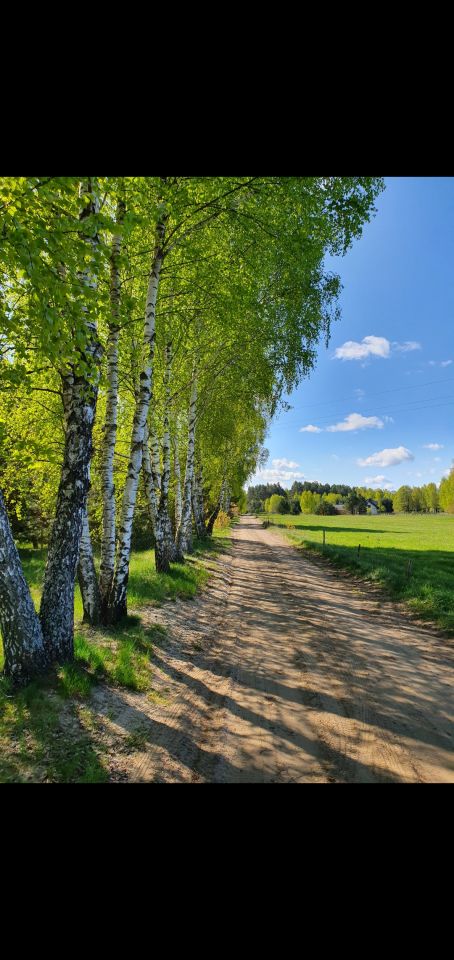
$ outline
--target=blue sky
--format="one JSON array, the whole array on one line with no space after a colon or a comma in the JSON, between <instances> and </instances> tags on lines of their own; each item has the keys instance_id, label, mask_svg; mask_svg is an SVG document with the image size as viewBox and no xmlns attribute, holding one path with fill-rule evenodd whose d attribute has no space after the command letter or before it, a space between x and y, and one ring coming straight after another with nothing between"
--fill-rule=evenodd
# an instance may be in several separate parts
<instances>
[{"instance_id":1,"label":"blue sky","mask_svg":"<svg viewBox=\"0 0 454 960\"><path fill-rule=\"evenodd\" d=\"M274 420L265 443L271 454L265 468L252 476L250 483L279 482L288 488L295 479L396 488L403 484L418 485L433 481L438 482L450 467L454 457L453 419L454 403L454 178L386 178L386 188L377 201L377 214L344 258L329 259L328 265L340 275L343 286L340 302L343 318L333 326L330 346L319 345L317 367L287 399L292 408Z\"/></svg>"}]
</instances>

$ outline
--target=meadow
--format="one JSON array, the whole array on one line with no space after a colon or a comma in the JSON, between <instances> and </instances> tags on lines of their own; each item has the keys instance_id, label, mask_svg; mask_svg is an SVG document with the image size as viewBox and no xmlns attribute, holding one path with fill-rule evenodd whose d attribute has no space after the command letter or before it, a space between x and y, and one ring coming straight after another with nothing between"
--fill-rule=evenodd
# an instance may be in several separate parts
<instances>
[{"instance_id":1,"label":"meadow","mask_svg":"<svg viewBox=\"0 0 454 960\"><path fill-rule=\"evenodd\" d=\"M73 663L57 666L45 677L32 682L22 690L14 691L6 678L0 675L0 782L105 782L108 778L106 759L103 754L102 740L97 734L97 718L90 706L90 692L95 684L103 683L143 693L153 699L153 646L164 641L166 630L158 624L151 627L142 623L141 608L151 605L159 607L163 602L180 598L190 602L209 579L209 562L224 549L230 538L230 528L214 528L212 541L195 542L194 552L184 564L173 564L170 574L156 574L153 550L132 551L128 608L130 613L117 627L90 627L82 622L83 610L79 587L75 591L75 659ZM20 552L24 572L37 610L40 601L47 551L23 547ZM0 673L3 666L3 652L0 632Z\"/></svg>"},{"instance_id":2,"label":"meadow","mask_svg":"<svg viewBox=\"0 0 454 960\"><path fill-rule=\"evenodd\" d=\"M289 540L299 548L320 552L331 563L351 569L357 576L384 588L393 599L404 601L416 615L435 623L450 635L454 636L454 514L400 514L318 516L314 515L265 515L261 518L280 528ZM323 531L325 531L325 546L323 546Z\"/></svg>"}]
</instances>

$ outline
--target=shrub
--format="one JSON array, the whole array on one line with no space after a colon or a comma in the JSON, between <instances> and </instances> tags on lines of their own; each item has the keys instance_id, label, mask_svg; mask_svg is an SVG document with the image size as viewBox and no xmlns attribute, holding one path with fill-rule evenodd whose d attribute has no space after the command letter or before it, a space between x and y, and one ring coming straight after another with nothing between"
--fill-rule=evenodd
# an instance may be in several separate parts
<instances>
[{"instance_id":1,"label":"shrub","mask_svg":"<svg viewBox=\"0 0 454 960\"><path fill-rule=\"evenodd\" d=\"M345 502L345 507L348 513L355 514L366 514L367 510L366 501L364 497L353 491L347 498Z\"/></svg>"},{"instance_id":2,"label":"shrub","mask_svg":"<svg viewBox=\"0 0 454 960\"><path fill-rule=\"evenodd\" d=\"M317 508L321 501L321 495L310 491L304 491L300 497L300 501L301 511L305 514L314 514Z\"/></svg>"},{"instance_id":3,"label":"shrub","mask_svg":"<svg viewBox=\"0 0 454 960\"><path fill-rule=\"evenodd\" d=\"M230 520L229 516L224 510L220 510L216 519L214 523L214 527L222 529L229 526Z\"/></svg>"},{"instance_id":4,"label":"shrub","mask_svg":"<svg viewBox=\"0 0 454 960\"><path fill-rule=\"evenodd\" d=\"M289 505L286 497L275 494L276 495L271 496L267 502L266 511L272 514L276 513L283 514L289 512Z\"/></svg>"},{"instance_id":5,"label":"shrub","mask_svg":"<svg viewBox=\"0 0 454 960\"><path fill-rule=\"evenodd\" d=\"M332 503L323 499L316 507L314 511L315 515L324 515L326 516L337 515L337 511L333 503Z\"/></svg>"}]
</instances>

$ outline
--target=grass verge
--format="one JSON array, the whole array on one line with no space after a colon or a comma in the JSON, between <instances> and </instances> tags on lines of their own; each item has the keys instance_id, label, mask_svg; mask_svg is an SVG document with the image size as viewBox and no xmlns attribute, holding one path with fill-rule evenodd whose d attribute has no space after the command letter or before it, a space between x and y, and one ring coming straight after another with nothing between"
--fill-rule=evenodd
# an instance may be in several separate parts
<instances>
[{"instance_id":1,"label":"grass verge","mask_svg":"<svg viewBox=\"0 0 454 960\"><path fill-rule=\"evenodd\" d=\"M168 599L192 599L209 579L209 560L225 550L230 536L229 530L217 530L212 541L197 543L188 563L174 565L169 575L157 574L154 568L153 551L135 552L132 557L128 603L133 612L116 628L90 628L81 623L82 605L78 587L75 598L75 657L73 662L58 667L47 676L19 691L13 690L7 680L0 676L0 782L42 782L97 783L109 780L108 765L101 738L97 734L97 717L89 705L93 685L103 683L153 696L152 665L153 643L161 641L166 631L161 625L145 626L141 620L140 607L152 604L158 606ZM40 599L45 561L45 551L21 550L23 566L36 607ZM139 735L126 744L131 750L138 749L140 739ZM4 665L0 639L0 671Z\"/></svg>"},{"instance_id":2,"label":"grass verge","mask_svg":"<svg viewBox=\"0 0 454 960\"><path fill-rule=\"evenodd\" d=\"M391 599L404 602L412 613L423 619L434 623L450 636L454 636L454 518L449 515L380 515L373 516L344 516L332 517L271 515L266 517L272 526L277 527L298 548L312 551L334 566L350 570L359 578L382 588ZM326 542L323 548L323 529Z\"/></svg>"}]
</instances>

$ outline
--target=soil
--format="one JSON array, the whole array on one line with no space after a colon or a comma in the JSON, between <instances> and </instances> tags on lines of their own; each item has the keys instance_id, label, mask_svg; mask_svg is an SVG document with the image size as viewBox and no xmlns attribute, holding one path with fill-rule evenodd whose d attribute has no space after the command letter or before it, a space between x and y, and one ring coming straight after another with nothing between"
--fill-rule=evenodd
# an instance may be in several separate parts
<instances>
[{"instance_id":1,"label":"soil","mask_svg":"<svg viewBox=\"0 0 454 960\"><path fill-rule=\"evenodd\" d=\"M232 549L216 563L209 587L195 601L180 601L140 611L145 622L164 624L168 633L153 646L153 693L133 693L100 686L94 690L92 705L108 757L111 781L149 782L322 783L454 782L453 674L454 656L452 641L407 618L400 608L297 551L275 530L263 528L260 521L246 515L233 529Z\"/></svg>"}]
</instances>

